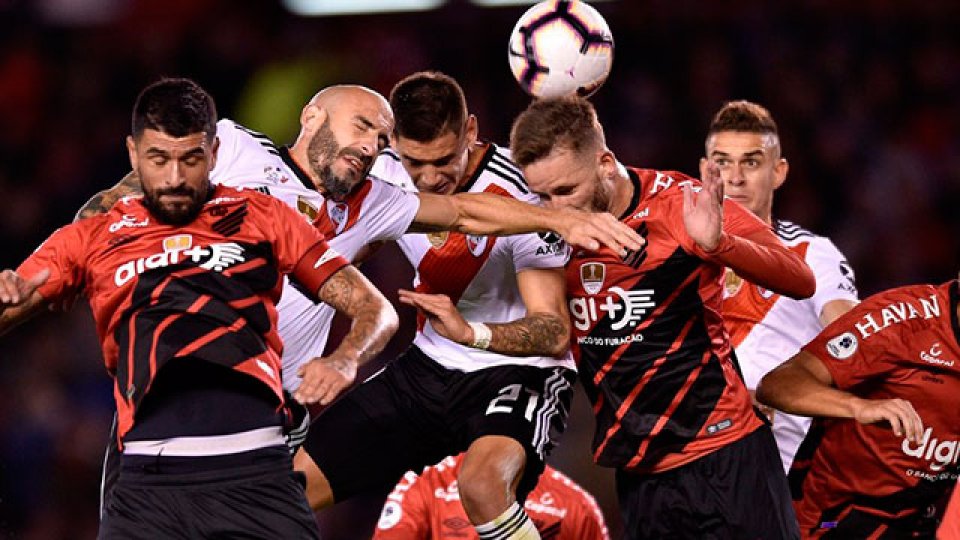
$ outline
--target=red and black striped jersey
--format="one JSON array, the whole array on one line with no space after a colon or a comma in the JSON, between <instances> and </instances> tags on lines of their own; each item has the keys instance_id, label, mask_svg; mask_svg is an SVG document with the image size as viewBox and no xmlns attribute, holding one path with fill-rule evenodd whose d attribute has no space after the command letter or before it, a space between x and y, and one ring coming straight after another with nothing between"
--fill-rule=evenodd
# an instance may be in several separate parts
<instances>
[{"instance_id":1,"label":"red and black striped jersey","mask_svg":"<svg viewBox=\"0 0 960 540\"><path fill-rule=\"evenodd\" d=\"M960 392L960 327L957 322L958 282L953 281L940 285L917 285L892 289L870 297L832 323L802 349L820 359L831 374L836 387L866 399L904 399L910 402L921 418L925 431L916 443L895 435L888 425L864 425L850 419L820 419L801 446L790 473L798 519L804 536L819 537L853 512L863 512L889 520L922 515L956 483L960 456L960 408L956 399Z\"/></svg>"},{"instance_id":2,"label":"red and black striped jersey","mask_svg":"<svg viewBox=\"0 0 960 540\"><path fill-rule=\"evenodd\" d=\"M349 263L328 247L321 234L296 212L278 200L258 192L217 186L196 220L185 226L177 227L158 222L138 198L123 198L107 213L63 227L48 238L17 270L22 276L31 276L48 267L52 275L38 291L48 301L83 291L90 302L107 369L115 378L115 397L118 409L118 435L121 439L133 425L135 409L164 363L173 358L188 357L229 367L254 377L273 389L282 404L280 357L283 345L276 331L277 317L275 305L280 295L283 274L290 274L308 290L316 292L325 280Z\"/></svg>"},{"instance_id":3,"label":"red and black striped jersey","mask_svg":"<svg viewBox=\"0 0 960 540\"><path fill-rule=\"evenodd\" d=\"M723 264L716 258L723 248L709 254L703 252L687 234L682 217L684 183L697 189L699 182L681 173L629 168L628 173L634 185L634 196L621 219L647 239L645 247L621 257L609 250L576 252L567 268L569 304L575 337L574 348L583 383L594 407L597 423L593 446L597 464L642 472L657 472L677 467L739 440L762 425L731 356L731 348L721 315ZM793 279L807 267L778 241L768 226L734 201L724 203L723 233L761 262L750 270Z\"/></svg>"}]
</instances>

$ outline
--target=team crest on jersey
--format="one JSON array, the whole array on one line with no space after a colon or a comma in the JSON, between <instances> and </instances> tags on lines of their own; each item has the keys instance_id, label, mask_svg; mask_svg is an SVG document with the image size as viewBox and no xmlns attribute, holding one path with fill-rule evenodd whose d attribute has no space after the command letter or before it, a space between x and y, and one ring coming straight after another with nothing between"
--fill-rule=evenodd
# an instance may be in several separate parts
<instances>
[{"instance_id":1,"label":"team crest on jersey","mask_svg":"<svg viewBox=\"0 0 960 540\"><path fill-rule=\"evenodd\" d=\"M297 203L297 210L302 214L308 217L310 221L315 220L318 216L318 209L306 199L302 196L298 196Z\"/></svg>"},{"instance_id":2,"label":"team crest on jersey","mask_svg":"<svg viewBox=\"0 0 960 540\"><path fill-rule=\"evenodd\" d=\"M847 359L855 353L858 347L858 338L851 332L845 332L832 339L827 342L826 347L830 355L839 360Z\"/></svg>"},{"instance_id":3,"label":"team crest on jersey","mask_svg":"<svg viewBox=\"0 0 960 540\"><path fill-rule=\"evenodd\" d=\"M487 246L487 237L483 236L466 235L465 240L468 250L476 257L481 257Z\"/></svg>"},{"instance_id":4,"label":"team crest on jersey","mask_svg":"<svg viewBox=\"0 0 960 540\"><path fill-rule=\"evenodd\" d=\"M449 235L449 231L443 231L439 232L433 232L426 235L428 240L433 247L438 249L442 247L446 242Z\"/></svg>"},{"instance_id":5,"label":"team crest on jersey","mask_svg":"<svg viewBox=\"0 0 960 540\"><path fill-rule=\"evenodd\" d=\"M589 294L597 294L603 287L605 276L605 264L597 262L587 262L580 265L580 277L581 283L585 291Z\"/></svg>"},{"instance_id":6,"label":"team crest on jersey","mask_svg":"<svg viewBox=\"0 0 960 540\"><path fill-rule=\"evenodd\" d=\"M164 252L169 252L190 249L192 246L192 235L188 234L181 234L168 237L163 239L162 244Z\"/></svg>"},{"instance_id":7,"label":"team crest on jersey","mask_svg":"<svg viewBox=\"0 0 960 540\"><path fill-rule=\"evenodd\" d=\"M742 287L744 280L739 276L730 268L726 268L724 278L724 296L728 298L736 295Z\"/></svg>"},{"instance_id":8,"label":"team crest on jersey","mask_svg":"<svg viewBox=\"0 0 960 540\"><path fill-rule=\"evenodd\" d=\"M335 234L341 234L346 227L349 217L349 207L346 203L342 202L327 201L327 211L330 218L335 227Z\"/></svg>"},{"instance_id":9,"label":"team crest on jersey","mask_svg":"<svg viewBox=\"0 0 960 540\"><path fill-rule=\"evenodd\" d=\"M397 501L387 501L384 506L380 517L378 521L378 528L383 529L389 529L397 525L400 521L402 517L402 507Z\"/></svg>"}]
</instances>

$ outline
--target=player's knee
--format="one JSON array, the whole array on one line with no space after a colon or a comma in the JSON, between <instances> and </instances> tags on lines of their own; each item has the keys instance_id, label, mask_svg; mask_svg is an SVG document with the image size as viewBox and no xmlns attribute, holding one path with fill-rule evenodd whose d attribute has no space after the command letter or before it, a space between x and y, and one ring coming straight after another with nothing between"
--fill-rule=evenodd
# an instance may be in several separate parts
<instances>
[{"instance_id":1,"label":"player's knee","mask_svg":"<svg viewBox=\"0 0 960 540\"><path fill-rule=\"evenodd\" d=\"M296 454L293 462L294 470L303 473L306 479L306 486L305 491L307 500L310 506L314 510L319 510L330 506L334 503L332 489L326 477L313 460L308 453L301 448Z\"/></svg>"},{"instance_id":2,"label":"player's knee","mask_svg":"<svg viewBox=\"0 0 960 540\"><path fill-rule=\"evenodd\" d=\"M524 449L517 441L504 437L484 437L473 443L467 452L458 476L458 486L462 503L469 516L487 520L492 519L515 500L515 490L524 469L526 458Z\"/></svg>"}]
</instances>

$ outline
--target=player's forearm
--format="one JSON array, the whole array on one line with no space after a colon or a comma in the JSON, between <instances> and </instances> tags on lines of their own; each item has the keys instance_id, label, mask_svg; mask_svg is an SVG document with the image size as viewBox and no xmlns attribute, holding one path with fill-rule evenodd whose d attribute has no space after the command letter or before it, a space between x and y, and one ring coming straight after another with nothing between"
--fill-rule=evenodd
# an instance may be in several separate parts
<instances>
[{"instance_id":1,"label":"player's forearm","mask_svg":"<svg viewBox=\"0 0 960 540\"><path fill-rule=\"evenodd\" d=\"M552 313L532 313L523 318L507 323L495 323L487 324L492 333L490 344L488 350L501 354L512 356L545 356L558 357L564 354L569 349L570 331L569 319Z\"/></svg>"},{"instance_id":2,"label":"player's forearm","mask_svg":"<svg viewBox=\"0 0 960 540\"><path fill-rule=\"evenodd\" d=\"M111 188L99 192L88 200L80 209L73 220L77 221L103 213L110 209L117 201L126 196L137 195L141 195L142 191L139 180L136 174L131 171L119 182Z\"/></svg>"},{"instance_id":3,"label":"player's forearm","mask_svg":"<svg viewBox=\"0 0 960 540\"><path fill-rule=\"evenodd\" d=\"M852 394L838 389L819 380L804 367L792 362L787 362L767 374L760 382L756 391L756 398L759 402L790 414L815 417L853 418L860 399Z\"/></svg>"},{"instance_id":4,"label":"player's forearm","mask_svg":"<svg viewBox=\"0 0 960 540\"><path fill-rule=\"evenodd\" d=\"M558 213L535 205L524 203L508 197L487 193L460 193L449 198L456 211L455 218L450 228L463 233L478 235L507 235L524 233L549 231L558 225Z\"/></svg>"},{"instance_id":5,"label":"player's forearm","mask_svg":"<svg viewBox=\"0 0 960 540\"><path fill-rule=\"evenodd\" d=\"M399 325L397 313L390 303L361 273L351 266L347 266L337 272L326 281L319 291L319 299L323 301L352 320L351 328L336 350L336 356L354 361L358 366L363 364L381 352L396 331Z\"/></svg>"},{"instance_id":6,"label":"player's forearm","mask_svg":"<svg viewBox=\"0 0 960 540\"><path fill-rule=\"evenodd\" d=\"M710 252L704 252L701 256L706 259L727 266L749 282L795 299L802 299L812 296L816 288L815 276L809 267L800 256L778 243L761 243L751 239L723 233L718 247Z\"/></svg>"}]
</instances>

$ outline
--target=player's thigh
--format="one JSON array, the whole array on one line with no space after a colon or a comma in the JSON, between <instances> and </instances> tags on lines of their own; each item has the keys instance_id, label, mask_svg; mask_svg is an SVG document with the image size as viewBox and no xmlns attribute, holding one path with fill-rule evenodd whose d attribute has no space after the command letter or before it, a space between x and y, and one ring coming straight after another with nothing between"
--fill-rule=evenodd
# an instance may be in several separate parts
<instances>
[{"instance_id":1,"label":"player's thigh","mask_svg":"<svg viewBox=\"0 0 960 540\"><path fill-rule=\"evenodd\" d=\"M382 487L392 486L407 470L418 470L445 457L449 451L446 430L432 418L438 415L426 407L417 397L422 392L436 393L438 389L428 378L416 383L417 373L410 373L408 368L398 365L405 357L401 357L378 375L360 385L319 415L312 425L303 448L329 484L334 502L342 501L354 495ZM308 473L308 492L311 492L310 479Z\"/></svg>"},{"instance_id":2,"label":"player's thigh","mask_svg":"<svg viewBox=\"0 0 960 540\"><path fill-rule=\"evenodd\" d=\"M476 440L490 436L500 436L510 438L521 445L526 455L526 461L517 489L517 498L522 501L535 485L544 468L546 459L565 428L573 392L574 372L563 368L538 368L527 366L501 366L466 374L463 390L457 393L461 398L454 408L466 420L464 428L465 446L469 447Z\"/></svg>"}]
</instances>

